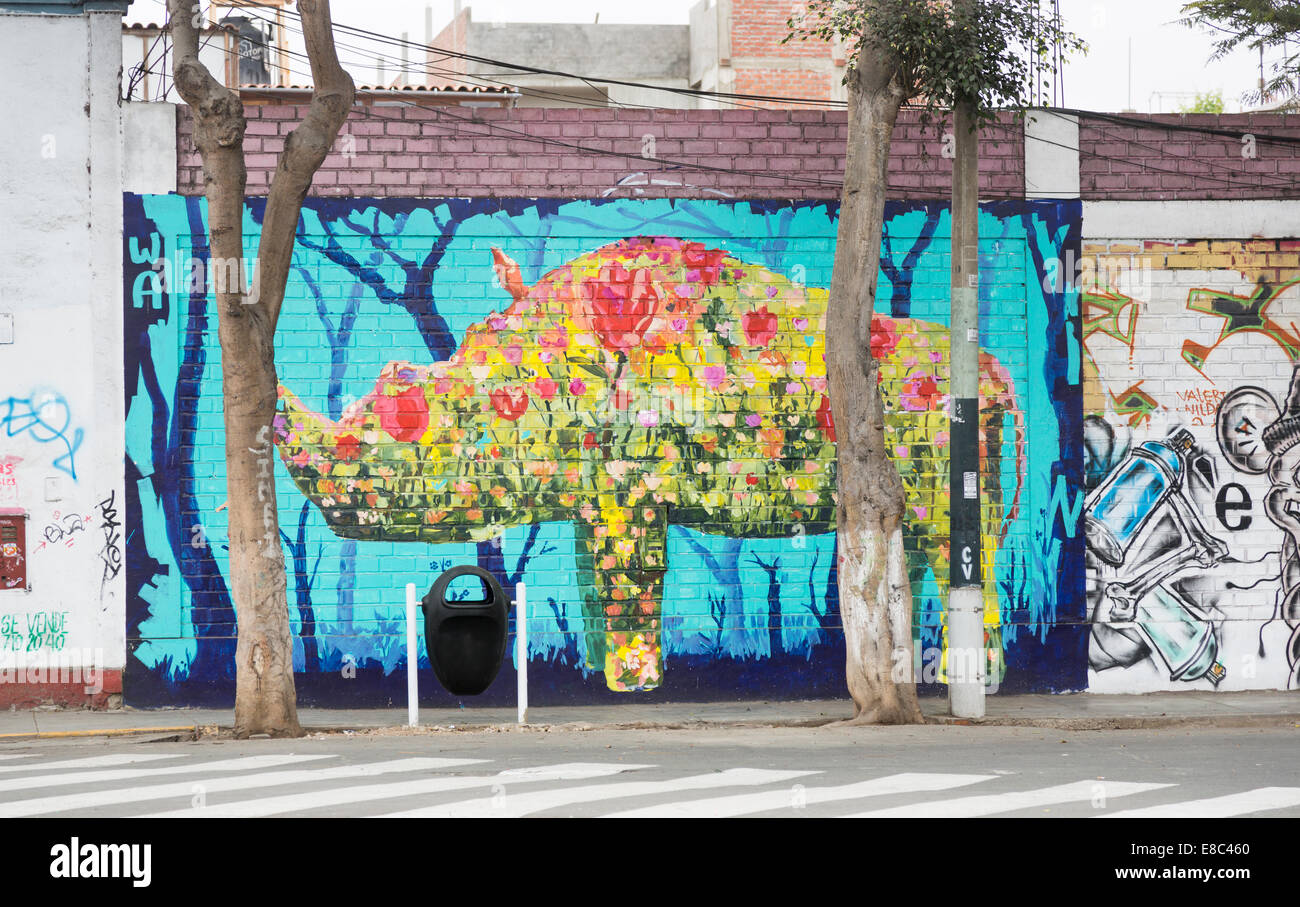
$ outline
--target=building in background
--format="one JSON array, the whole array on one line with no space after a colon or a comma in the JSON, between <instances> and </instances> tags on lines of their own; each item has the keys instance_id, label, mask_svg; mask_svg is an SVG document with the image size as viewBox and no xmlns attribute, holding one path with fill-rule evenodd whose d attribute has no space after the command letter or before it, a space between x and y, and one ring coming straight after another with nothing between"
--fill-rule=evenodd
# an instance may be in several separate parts
<instances>
[{"instance_id":1,"label":"building in background","mask_svg":"<svg viewBox=\"0 0 1300 907\"><path fill-rule=\"evenodd\" d=\"M506 23L474 21L471 7L458 3L451 22L430 39L425 64L430 80L459 79L472 84L509 84L521 92L520 107L583 107L638 106L691 108L733 105L724 100L695 96L690 91L725 92L820 101L843 100L844 49L837 44L812 40L782 44L793 5L786 0L702 0L690 10L689 25ZM526 72L489 62L467 60L441 51L512 63L522 63L547 73ZM682 93L589 80L582 75L678 90ZM747 104L779 107L806 106L798 101L746 101Z\"/></svg>"},{"instance_id":2,"label":"building in background","mask_svg":"<svg viewBox=\"0 0 1300 907\"><path fill-rule=\"evenodd\" d=\"M309 101L312 90L306 79L307 61L298 61L289 50L284 22L270 19L284 11L275 3L256 4L230 0L212 6L210 22L201 30L200 60L222 85L235 86L246 104L291 104ZM167 27L154 22L122 25L122 97L128 101L181 103L173 81L171 42ZM371 85L358 78L356 101L359 106L392 105L490 107L512 107L520 95L505 85L410 83ZM227 6L243 12L226 13Z\"/></svg>"}]
</instances>

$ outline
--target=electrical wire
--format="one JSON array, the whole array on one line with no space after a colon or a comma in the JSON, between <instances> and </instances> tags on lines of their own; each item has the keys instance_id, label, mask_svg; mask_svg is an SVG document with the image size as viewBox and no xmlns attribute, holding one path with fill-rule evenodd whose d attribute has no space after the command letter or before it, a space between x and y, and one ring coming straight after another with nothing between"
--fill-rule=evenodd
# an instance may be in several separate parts
<instances>
[{"instance_id":1,"label":"electrical wire","mask_svg":"<svg viewBox=\"0 0 1300 907\"><path fill-rule=\"evenodd\" d=\"M755 178L800 183L841 190L842 182L769 170L761 171L697 163L669 158L646 158L640 154L603 149L553 138L536 136L495 123L458 116L446 108L433 108L440 118L440 125L458 134L481 137L496 133L543 145L550 145L581 153L657 162L670 168L744 175ZM1082 156L1121 163L1158 173L1186 176L1188 174L1155 165L1149 161L1102 154L1032 135L1028 138L1067 149ZM1254 184L1230 177L1220 177L1206 174L1197 176L1230 188L1253 192L1270 192L1270 197L1278 197L1277 190L1295 190L1298 184L1291 181L1273 182L1268 185ZM1168 125L1151 120L1064 108L1052 108L1053 111L1110 120L1130 125L1134 122L1144 122L1160 129ZM1300 138L1253 134L1258 141L1275 141L1282 144L1300 144ZM1216 134L1243 135L1230 130L1214 130L1180 123L1181 128L1190 131L1211 131ZM442 117L460 121L478 129L457 128L441 122ZM1134 140L1111 137L1107 138L1152 150L1160 150ZM395 98L396 103L412 107L424 106L406 99ZM586 100L560 94L538 92L539 96L549 95L570 100ZM305 54L289 50L286 54L311 62ZM286 65L287 71L310 78L310 74ZM916 188L888 185L889 190L912 191ZM981 193L986 198L1004 197L1015 198L1016 194L998 195ZM1253 174L1262 183L1273 178L1266 174ZM992 123L991 126L1012 129L1008 124ZM448 71L450 75L463 79L467 75ZM343 45L351 49L362 50L349 45ZM1181 160L1187 156L1173 155ZM646 105L619 105L641 107Z\"/></svg>"},{"instance_id":2,"label":"electrical wire","mask_svg":"<svg viewBox=\"0 0 1300 907\"><path fill-rule=\"evenodd\" d=\"M350 59L340 53L340 63L362 68L369 68L369 60L373 59L387 66L391 64L394 71L402 75L420 75L437 74L454 81L470 82L486 87L505 87L524 96L555 100L583 107L590 106L591 97L567 94L558 89L545 89L492 78L490 74L462 72L426 64L423 68L417 64L396 65L403 61L373 53L372 49L336 40L335 44L336 50L343 49L366 55L366 60ZM604 99L610 106L631 109L663 109L661 105L647 104L615 100L604 94ZM769 109L756 104L750 104L734 99L718 99L723 103L745 109ZM248 16L273 25L271 20L246 10ZM594 80L576 76L596 92L602 91L590 83ZM298 35L304 34L301 29L285 25L286 30ZM286 51L292 55L307 59L302 53ZM645 88L665 88L646 84ZM439 60L448 58L446 54Z\"/></svg>"},{"instance_id":3,"label":"electrical wire","mask_svg":"<svg viewBox=\"0 0 1300 907\"><path fill-rule=\"evenodd\" d=\"M700 96L746 99L808 105L817 104L838 107L846 106L846 102L804 97L779 97L708 91L699 89L683 89L625 80L612 80L567 73L455 52L350 26L334 22L335 28L346 32L365 36L378 42L429 50L449 56L476 62L493 63L512 70L559 76L590 82L598 82ZM1240 138L1248 134L1253 136L1257 142L1292 145L1300 145L1300 136L1288 136L1239 130L1230 130L1192 124L1168 124L1153 119L1056 105L1045 108L1034 108L1092 119L1107 119L1128 125L1139 123L1154 128L1172 129ZM464 79L468 75L444 71ZM488 74L473 74L476 78L485 79ZM296 11L288 11L292 17L300 19ZM510 84L500 80L488 79L497 84ZM1063 95L1064 87L1063 80L1059 87ZM640 107L649 105L626 105Z\"/></svg>"},{"instance_id":4,"label":"electrical wire","mask_svg":"<svg viewBox=\"0 0 1300 907\"><path fill-rule=\"evenodd\" d=\"M572 79L580 81L662 91L689 96L733 99L774 103L845 107L846 101L705 90L652 84L635 81L577 74L494 59L419 43L336 22L332 23L335 30L367 38L377 43L420 49L466 61L498 66L513 71ZM285 9L290 16L301 21L301 16L297 11Z\"/></svg>"},{"instance_id":5,"label":"electrical wire","mask_svg":"<svg viewBox=\"0 0 1300 907\"><path fill-rule=\"evenodd\" d=\"M843 182L771 171L759 171L695 163L669 158L647 158L635 153L601 149L550 137L536 136L489 121L474 120L451 113L448 108L432 108L442 117L457 120L488 132L459 129L459 134L483 137L496 133L543 145L551 145L582 153L641 160L651 160L677 168L708 172L726 173L820 186L840 190ZM1182 171L1158 166L1146 160L1101 154L1030 134L1029 139L1069 150L1081 156L1122 163L1156 173L1186 176ZM1280 198L1279 190L1300 191L1300 185L1293 181L1275 182L1269 185L1261 185L1225 176L1204 175L1204 179L1241 191L1268 193L1270 198ZM1017 193L1000 194L981 192L984 198L1019 198ZM903 187L891 184L886 187L894 191L914 191L915 187ZM396 99L398 103L413 107L422 106L406 99ZM1014 127L1010 124L993 123L994 127L1010 131ZM1256 174L1262 180L1268 174ZM290 51L291 56L304 56ZM301 75L301 71L289 69Z\"/></svg>"}]
</instances>

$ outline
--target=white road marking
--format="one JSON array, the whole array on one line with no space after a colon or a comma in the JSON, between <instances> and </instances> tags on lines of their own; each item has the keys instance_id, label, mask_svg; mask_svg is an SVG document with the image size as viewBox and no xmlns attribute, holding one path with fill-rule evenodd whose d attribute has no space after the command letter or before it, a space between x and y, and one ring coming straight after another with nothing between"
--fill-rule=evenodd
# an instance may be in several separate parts
<instances>
[{"instance_id":1,"label":"white road marking","mask_svg":"<svg viewBox=\"0 0 1300 907\"><path fill-rule=\"evenodd\" d=\"M883 818L894 817L955 818L974 817L1074 802L1089 801L1098 796L1110 799L1173 786L1168 784L1134 783L1090 780L1025 791L1017 791L919 803L855 814L848 818Z\"/></svg>"},{"instance_id":2,"label":"white road marking","mask_svg":"<svg viewBox=\"0 0 1300 907\"><path fill-rule=\"evenodd\" d=\"M325 769L305 769L258 773L231 778L198 778L167 784L97 791L30 799L0 804L0 817L18 817L174 798L190 803L201 791L204 797L214 793L330 781L396 772L438 769L483 762L475 759L408 758L370 764L338 766ZM202 772L205 766L196 766L191 771Z\"/></svg>"},{"instance_id":3,"label":"white road marking","mask_svg":"<svg viewBox=\"0 0 1300 907\"><path fill-rule=\"evenodd\" d=\"M1102 818L1224 818L1300 805L1300 788L1288 787L1267 787L1224 796L1172 803L1105 814Z\"/></svg>"},{"instance_id":4,"label":"white road marking","mask_svg":"<svg viewBox=\"0 0 1300 907\"><path fill-rule=\"evenodd\" d=\"M450 776L340 788L153 814L149 818L174 817L214 818L219 817L260 817L302 810L459 790L510 784L529 784L550 781L582 780L651 767L646 765L570 763L508 770L490 776Z\"/></svg>"},{"instance_id":5,"label":"white road marking","mask_svg":"<svg viewBox=\"0 0 1300 907\"><path fill-rule=\"evenodd\" d=\"M729 770L661 781L634 781L523 793L516 793L507 789L501 797L472 799L387 814L383 818L398 817L518 817L546 810L574 804L675 792L777 783L817 773L813 771L792 771L734 768Z\"/></svg>"},{"instance_id":6,"label":"white road marking","mask_svg":"<svg viewBox=\"0 0 1300 907\"><path fill-rule=\"evenodd\" d=\"M865 781L830 787L815 787L798 790L790 788L691 801L680 801L610 814L608 818L677 817L727 817L781 809L796 809L801 806L891 794L943 790L993 779L992 775L917 773L903 773Z\"/></svg>"},{"instance_id":7,"label":"white road marking","mask_svg":"<svg viewBox=\"0 0 1300 907\"><path fill-rule=\"evenodd\" d=\"M0 791L21 790L44 787L55 787L125 780L142 777L209 772L229 772L267 768L290 763L331 757L322 755L307 755L277 754L245 757L202 763L197 762L171 766L89 771L0 779Z\"/></svg>"},{"instance_id":8,"label":"white road marking","mask_svg":"<svg viewBox=\"0 0 1300 907\"><path fill-rule=\"evenodd\" d=\"M0 766L0 773L13 773L38 769L43 771L68 768L85 769L125 765L177 758L180 754L126 753L49 762L36 761L17 765ZM21 758L17 756L2 756L6 759Z\"/></svg>"}]
</instances>

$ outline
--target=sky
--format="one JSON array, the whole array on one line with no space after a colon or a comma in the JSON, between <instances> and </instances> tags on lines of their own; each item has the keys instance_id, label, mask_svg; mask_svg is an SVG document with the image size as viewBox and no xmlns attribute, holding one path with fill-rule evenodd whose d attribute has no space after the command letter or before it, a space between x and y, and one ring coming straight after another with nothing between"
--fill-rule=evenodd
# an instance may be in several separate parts
<instances>
[{"instance_id":1,"label":"sky","mask_svg":"<svg viewBox=\"0 0 1300 907\"><path fill-rule=\"evenodd\" d=\"M1209 63L1212 41L1209 34L1177 24L1183 0L1061 0L1061 10L1067 26L1089 43L1091 52L1066 64L1063 106L1106 111L1173 112L1199 92L1221 92L1228 112L1241 109L1241 95L1255 87L1259 76L1259 56L1242 50L1225 60ZM476 0L469 4L475 21L594 22L598 13L601 22L685 24L695 0L657 0L653 3L630 3L625 0L518 0ZM340 23L398 36L405 30L414 41L424 41L425 7L432 6L435 33L452 18L454 0L332 0L333 19ZM126 18L133 22L163 21L164 0L134 0ZM348 66L360 83L374 82L377 76L373 67ZM590 75L602 75L600 60L593 60ZM520 62L529 62L526 48L520 48ZM346 57L363 57L355 51L340 51ZM306 69L304 60L293 65Z\"/></svg>"}]
</instances>

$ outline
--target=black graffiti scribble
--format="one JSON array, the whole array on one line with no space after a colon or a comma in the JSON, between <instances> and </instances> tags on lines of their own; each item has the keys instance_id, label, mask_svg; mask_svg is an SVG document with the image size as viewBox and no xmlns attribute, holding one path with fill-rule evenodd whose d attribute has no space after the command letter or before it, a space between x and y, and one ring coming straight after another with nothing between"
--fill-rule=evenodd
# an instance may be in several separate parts
<instances>
[{"instance_id":1,"label":"black graffiti scribble","mask_svg":"<svg viewBox=\"0 0 1300 907\"><path fill-rule=\"evenodd\" d=\"M77 514L68 514L59 519L56 510L56 520L45 527L42 533L44 541L40 547L44 548L46 544L54 545L62 541L65 542L65 547L71 547L75 540L74 536L76 532L84 530L86 522L90 520L90 516L82 517Z\"/></svg>"},{"instance_id":2,"label":"black graffiti scribble","mask_svg":"<svg viewBox=\"0 0 1300 907\"><path fill-rule=\"evenodd\" d=\"M121 524L118 520L118 513L115 503L115 489L108 497L99 503L103 544L99 556L104 565L101 584L101 596L104 586L118 575L122 566L122 554L120 544L121 533L119 531Z\"/></svg>"}]
</instances>

